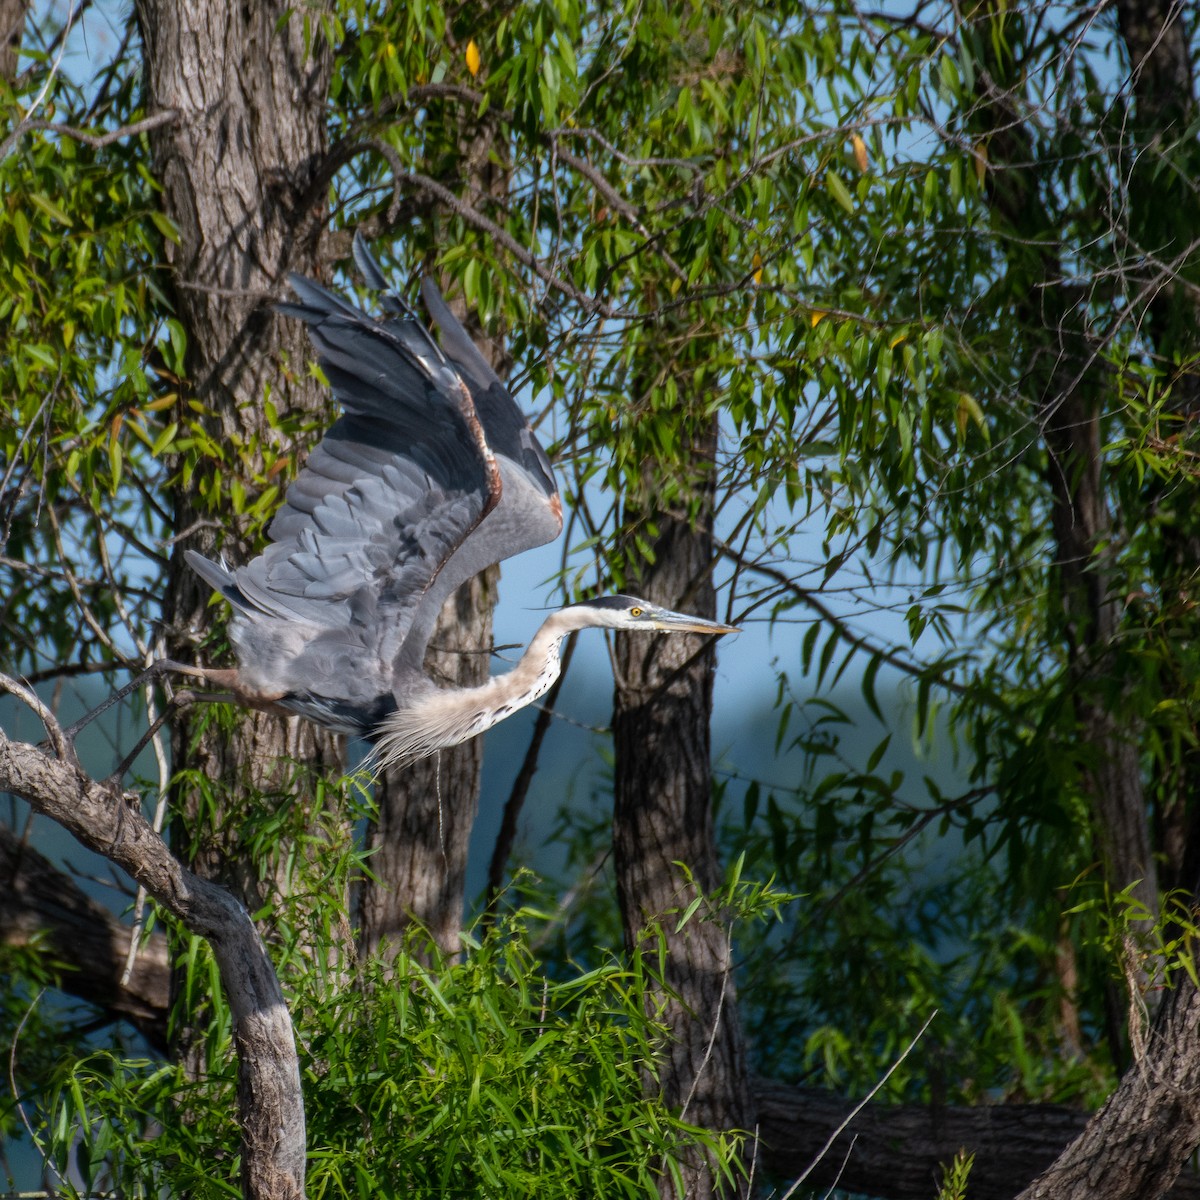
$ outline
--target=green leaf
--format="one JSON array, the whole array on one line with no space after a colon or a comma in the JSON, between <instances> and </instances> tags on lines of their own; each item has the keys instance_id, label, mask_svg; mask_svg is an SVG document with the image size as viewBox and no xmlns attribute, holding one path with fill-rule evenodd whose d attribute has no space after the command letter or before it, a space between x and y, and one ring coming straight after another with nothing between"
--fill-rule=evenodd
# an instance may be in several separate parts
<instances>
[{"instance_id":1,"label":"green leaf","mask_svg":"<svg viewBox=\"0 0 1200 1200\"><path fill-rule=\"evenodd\" d=\"M55 221L69 228L72 224L71 218L65 213L61 207L42 194L34 192L28 195L28 200Z\"/></svg>"},{"instance_id":2,"label":"green leaf","mask_svg":"<svg viewBox=\"0 0 1200 1200\"><path fill-rule=\"evenodd\" d=\"M836 202L851 216L855 216L856 208L854 200L849 190L838 174L833 169L826 172L826 184L828 190Z\"/></svg>"}]
</instances>

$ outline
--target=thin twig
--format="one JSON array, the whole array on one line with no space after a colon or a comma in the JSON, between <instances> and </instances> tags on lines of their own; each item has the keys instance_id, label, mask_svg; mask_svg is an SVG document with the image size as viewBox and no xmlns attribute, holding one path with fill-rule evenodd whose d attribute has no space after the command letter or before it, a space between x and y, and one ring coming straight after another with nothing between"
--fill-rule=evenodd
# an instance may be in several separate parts
<instances>
[{"instance_id":1,"label":"thin twig","mask_svg":"<svg viewBox=\"0 0 1200 1200\"><path fill-rule=\"evenodd\" d=\"M41 1143L26 1114L16 1081L16 1067L18 1044L26 1024L45 994L46 988L42 987L24 1012L12 1037L8 1059L8 1079L14 1104L33 1145L40 1147ZM49 1169L60 1185L66 1184L52 1162L44 1158L43 1165Z\"/></svg>"},{"instance_id":2,"label":"thin twig","mask_svg":"<svg viewBox=\"0 0 1200 1200\"><path fill-rule=\"evenodd\" d=\"M494 922L508 864L515 840L518 821L534 775L537 769L541 747L553 717L552 707L566 677L578 636L573 632L568 638L561 657L561 668L559 676L548 691L544 705L539 708L533 732L519 771L504 807L501 826L496 838L489 866L487 896L483 920L486 926Z\"/></svg>"},{"instance_id":3,"label":"thin twig","mask_svg":"<svg viewBox=\"0 0 1200 1200\"><path fill-rule=\"evenodd\" d=\"M22 133L33 130L53 132L98 149L110 145L127 137L139 135L153 129L177 120L179 113L175 110L165 110L139 121L102 134L93 134L81 128L39 119L23 121L16 132Z\"/></svg>"},{"instance_id":4,"label":"thin twig","mask_svg":"<svg viewBox=\"0 0 1200 1200\"><path fill-rule=\"evenodd\" d=\"M6 157L10 149L23 134L33 120L33 114L42 106L60 68L63 55L65 51L67 37L76 14L74 7L68 10L67 20L59 36L60 42L55 59L41 89L24 116L17 124L9 136L0 145L0 162Z\"/></svg>"},{"instance_id":5,"label":"thin twig","mask_svg":"<svg viewBox=\"0 0 1200 1200\"><path fill-rule=\"evenodd\" d=\"M907 1058L923 1036L938 1013L935 1008L930 1014L918 1032L905 1049L866 1096L858 1103L830 1135L814 1159L780 1200L789 1200L825 1156L838 1138L883 1087L891 1076Z\"/></svg>"},{"instance_id":6,"label":"thin twig","mask_svg":"<svg viewBox=\"0 0 1200 1200\"><path fill-rule=\"evenodd\" d=\"M169 764L162 738L161 728L154 733L151 742L158 771L158 793L152 826L155 832L161 835L164 824L170 775ZM125 965L121 978L121 987L127 987L132 976L143 934L147 892L145 886L139 883L135 899L132 925ZM147 721L153 729L159 720L155 702L153 681L148 681L146 688ZM153 655L147 649L144 664L147 669L156 659L166 658L166 649L160 638ZM168 690L168 705L170 702L170 686L169 677L164 676L162 682Z\"/></svg>"}]
</instances>

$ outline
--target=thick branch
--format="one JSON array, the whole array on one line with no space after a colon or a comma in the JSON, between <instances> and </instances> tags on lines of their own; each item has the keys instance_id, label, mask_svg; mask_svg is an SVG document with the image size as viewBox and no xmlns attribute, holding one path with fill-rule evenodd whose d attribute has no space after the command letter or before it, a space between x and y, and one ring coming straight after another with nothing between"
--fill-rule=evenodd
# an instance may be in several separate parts
<instances>
[{"instance_id":1,"label":"thick branch","mask_svg":"<svg viewBox=\"0 0 1200 1200\"><path fill-rule=\"evenodd\" d=\"M127 1019L160 1051L165 1050L169 985L167 941L160 931L151 934L140 948L127 981L122 979L132 930L6 826L0 825L0 944L25 946L36 938L64 968L60 983L63 990L101 1008L112 1019Z\"/></svg>"},{"instance_id":2,"label":"thick branch","mask_svg":"<svg viewBox=\"0 0 1200 1200\"><path fill-rule=\"evenodd\" d=\"M239 1064L239 1115L242 1132L242 1176L245 1195L253 1200L289 1200L303 1196L305 1161L304 1115L299 1068L290 1018L273 966L246 910L223 888L184 869L142 815L137 797L94 782L75 766L52 758L32 746L8 740L0 731L0 788L25 798L35 811L56 820L83 844L117 864L194 933L210 941L230 1003Z\"/></svg>"},{"instance_id":3,"label":"thick branch","mask_svg":"<svg viewBox=\"0 0 1200 1200\"><path fill-rule=\"evenodd\" d=\"M1009 1200L1058 1157L1064 1146L1088 1126L1089 1114L1072 1108L1048 1104L1004 1104L984 1107L869 1104L851 1123L814 1167L817 1154L855 1107L854 1102L815 1088L796 1087L760 1078L752 1082L757 1108L761 1163L770 1174L791 1180L807 1172L805 1193L821 1194L834 1185L849 1192L897 1200L926 1200L935 1193L942 1165L950 1162L961 1148L975 1155L968 1186L970 1200ZM1168 1194L1174 1200L1200 1199L1200 1177L1190 1174L1180 1177ZM1087 1195L1108 1199L1110 1192L1097 1189ZM1047 1191L1030 1194L1058 1197L1069 1193ZM1148 1188L1136 1195L1157 1195Z\"/></svg>"}]
</instances>

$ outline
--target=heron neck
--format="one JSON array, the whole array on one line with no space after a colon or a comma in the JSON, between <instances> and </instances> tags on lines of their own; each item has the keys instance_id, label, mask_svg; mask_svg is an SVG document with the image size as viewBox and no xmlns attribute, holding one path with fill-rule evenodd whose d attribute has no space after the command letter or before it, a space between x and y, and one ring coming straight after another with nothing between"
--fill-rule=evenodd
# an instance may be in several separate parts
<instances>
[{"instance_id":1,"label":"heron neck","mask_svg":"<svg viewBox=\"0 0 1200 1200\"><path fill-rule=\"evenodd\" d=\"M541 625L518 662L510 671L502 675L492 677L485 686L498 686L503 692L518 695L527 689L535 692L519 703L526 704L537 698L554 683L561 671L560 651L562 640L576 627L565 610L551 614Z\"/></svg>"},{"instance_id":2,"label":"heron neck","mask_svg":"<svg viewBox=\"0 0 1200 1200\"><path fill-rule=\"evenodd\" d=\"M546 693L561 673L560 646L565 635L578 626L567 611L552 614L540 627L519 661L508 673L493 677L478 687L462 689L423 689L414 703L403 705L380 722L376 743L376 760L381 767L404 764L473 738Z\"/></svg>"}]
</instances>

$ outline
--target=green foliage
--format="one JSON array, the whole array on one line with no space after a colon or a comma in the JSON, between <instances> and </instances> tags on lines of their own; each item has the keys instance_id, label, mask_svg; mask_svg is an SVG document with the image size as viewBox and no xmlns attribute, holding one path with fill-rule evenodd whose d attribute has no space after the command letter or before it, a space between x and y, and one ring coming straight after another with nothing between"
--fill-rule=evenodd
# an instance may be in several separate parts
<instances>
[{"instance_id":1,"label":"green foliage","mask_svg":"<svg viewBox=\"0 0 1200 1200\"><path fill-rule=\"evenodd\" d=\"M863 15L853 6L535 0L501 7L350 1L289 16L335 47L328 124L343 167L329 184L333 226L379 232L376 248L400 279L434 268L509 350L521 403L538 407L573 499L563 590L621 585L653 551L660 515L716 512L716 578L733 613L773 624L775 662L742 668L774 702L775 761L739 765L717 787L727 862L790 893L784 924L741 929L739 991L763 1066L860 1092L875 1082L933 1007L942 1015L888 1085L888 1095L1097 1100L1120 1060L1104 1029L1116 979L1193 972L1194 919L1182 900L1152 914L1126 888L1080 899L1071 882L1096 869L1095 777L1104 755L1080 733L1087 705L1103 707L1133 739L1165 895L1193 882L1200 704L1195 289L1200 280L1197 139L1159 136L1114 69L1113 29L1069 8L1032 14L1001 4L929 14L929 24ZM266 397L269 443L215 439L185 388L184 336L156 282L166 239L144 136L93 149L60 132L28 129L0 163L0 360L5 669L106 660L149 643L172 528L169 489L179 486L256 538L314 429ZM590 1195L598 1174L635 1195L682 1132L640 1100L627 1069L654 1036L630 1007L634 985L604 959L580 982L574 968L617 940L615 909L603 879L564 927L543 931L546 1014L522 935L497 939L435 977L406 958L399 988L365 967L361 990L301 974L298 948L332 926L316 861L333 859L339 880L356 862L330 819L345 797L293 806L294 777L235 806L200 774L189 781L217 820L204 837L237 831L261 879L284 867L297 908L265 902L303 1014L314 1124L314 1195L433 1186L452 1154L468 1154L480 1189L521 1190L539 1172ZM95 1062L65 1075L57 1114L105 1111L89 1155L130 1165L148 1114L220 1113L231 1085L218 1003L206 1052L212 1077L190 1092L176 1073ZM22 85L22 106L47 82L44 116L107 130L140 117L136 36L92 95L39 63ZM179 1187L221 1189L201 1180L233 1142L226 1128L192 1133L180 1119L153 1168ZM1063 496L1092 469L1108 521L1078 559L1062 560ZM1067 396L1097 418L1086 461L1068 464L1047 433ZM609 818L564 817L572 869L594 870ZM628 1127L593 1130L584 1156L562 1148L601 1090ZM189 1022L217 989L203 947L187 943ZM1115 610L1104 645L1072 602L1073 574ZM905 743L960 765L957 781L895 758ZM467 1132L452 1146L438 1117L444 1106ZM404 1141L435 1148L426 1177ZM967 1165L948 1167L946 1195L961 1194Z\"/></svg>"},{"instance_id":2,"label":"green foliage","mask_svg":"<svg viewBox=\"0 0 1200 1200\"><path fill-rule=\"evenodd\" d=\"M1078 882L1075 890L1087 896L1066 913L1087 918L1085 943L1098 947L1113 974L1128 984L1137 1004L1148 1004L1147 991L1177 986L1183 974L1200 988L1195 949L1200 934L1194 895L1181 889L1164 895L1156 912L1152 912L1134 895L1135 884L1114 892L1107 883L1086 878Z\"/></svg>"},{"instance_id":3,"label":"green foliage","mask_svg":"<svg viewBox=\"0 0 1200 1200\"><path fill-rule=\"evenodd\" d=\"M691 1127L643 1095L642 1076L654 1070L663 1030L643 1013L648 981L640 959L625 968L614 963L557 982L544 975L529 947L531 912L521 911L480 942L471 942L462 961L422 965L430 950L418 936L391 966L372 960L353 970L313 969L292 976L291 1008L303 1016L300 1038L309 1148L308 1193L314 1197L485 1195L654 1197L657 1179L685 1143L700 1142L729 1171L738 1139L720 1139ZM233 1117L236 1082L227 1014L216 1010L206 1038L210 1050L205 1079L191 1083L183 1070L101 1053L62 1064L45 1113L46 1152L61 1171L73 1160L89 1188L105 1186L132 1197L179 1193L211 1198L238 1194Z\"/></svg>"},{"instance_id":4,"label":"green foliage","mask_svg":"<svg viewBox=\"0 0 1200 1200\"><path fill-rule=\"evenodd\" d=\"M0 1044L6 1048L10 1087L6 1089L0 1102L0 1139L15 1140L23 1136L29 1114L22 1106L20 1098L40 1088L66 1051L83 1052L84 1041L72 1021L74 1014L59 1005L43 1003L45 995L57 985L68 966L55 960L40 943L40 938L26 945L5 945L0 948L0 970L8 984L0 992Z\"/></svg>"},{"instance_id":5,"label":"green foliage","mask_svg":"<svg viewBox=\"0 0 1200 1200\"><path fill-rule=\"evenodd\" d=\"M975 1154L961 1149L951 1163L942 1165L943 1177L935 1200L968 1200L969 1195L968 1186L971 1169L974 1163Z\"/></svg>"},{"instance_id":6,"label":"green foliage","mask_svg":"<svg viewBox=\"0 0 1200 1200\"><path fill-rule=\"evenodd\" d=\"M6 669L36 670L46 662L108 659L124 651L153 618L143 584L164 561L157 543L167 533L167 515L152 495L162 484L178 427L171 415L172 397L154 382L181 372L182 331L170 317L155 275L163 234L157 186L148 168L148 142L140 137L98 150L54 132L34 131L19 137L0 163L0 388L7 400L0 435L4 489L0 504L0 534L12 588L7 588ZM88 96L59 74L45 101L45 113L69 125L99 107L102 122L122 123L136 116L131 64L123 62L110 77L106 96ZM1 109L0 130L7 132L19 110L15 101ZM43 81L36 72L28 102ZM81 637L81 611L91 620Z\"/></svg>"}]
</instances>

